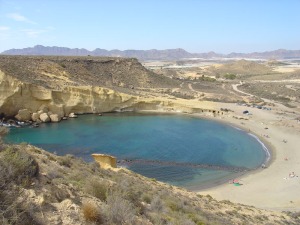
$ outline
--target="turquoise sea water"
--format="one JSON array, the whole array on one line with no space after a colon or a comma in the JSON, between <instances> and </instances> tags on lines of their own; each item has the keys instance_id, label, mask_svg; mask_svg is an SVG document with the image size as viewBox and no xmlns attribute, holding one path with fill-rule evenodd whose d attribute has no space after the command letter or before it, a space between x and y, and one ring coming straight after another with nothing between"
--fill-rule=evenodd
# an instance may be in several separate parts
<instances>
[{"instance_id":1,"label":"turquoise sea water","mask_svg":"<svg viewBox=\"0 0 300 225\"><path fill-rule=\"evenodd\" d=\"M174 115L156 115L129 113L115 113L102 116L90 115L83 115L76 119L71 119L57 123L41 124L40 128L18 128L12 129L5 141L16 143L26 142L43 148L51 152L55 152L59 155L72 154L88 161L92 160L90 154L95 153L103 153L113 155L120 159L141 160L129 165L129 169L146 176L190 189L195 189L207 184L217 183L221 180L237 175L232 170L206 169L189 166L189 162L193 165L204 164L233 168L238 167L244 167L251 169L259 167L265 160L265 152L259 142L253 137L242 131L230 126L213 121L186 116ZM144 163L143 160L152 160L159 163ZM172 162L170 163L160 163L158 162Z\"/></svg>"}]
</instances>

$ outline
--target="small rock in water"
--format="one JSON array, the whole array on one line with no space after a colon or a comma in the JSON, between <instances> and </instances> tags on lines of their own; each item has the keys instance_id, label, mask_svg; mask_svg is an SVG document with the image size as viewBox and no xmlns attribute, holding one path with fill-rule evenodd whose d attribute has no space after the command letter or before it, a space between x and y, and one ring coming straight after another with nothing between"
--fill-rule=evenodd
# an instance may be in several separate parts
<instances>
[{"instance_id":1,"label":"small rock in water","mask_svg":"<svg viewBox=\"0 0 300 225\"><path fill-rule=\"evenodd\" d=\"M73 113L70 113L68 117L71 118L77 118L78 117L75 113L71 112Z\"/></svg>"},{"instance_id":2,"label":"small rock in water","mask_svg":"<svg viewBox=\"0 0 300 225\"><path fill-rule=\"evenodd\" d=\"M50 118L47 113L42 113L40 116L40 120L43 122L50 122Z\"/></svg>"},{"instance_id":3,"label":"small rock in water","mask_svg":"<svg viewBox=\"0 0 300 225\"><path fill-rule=\"evenodd\" d=\"M51 114L50 116L51 122L60 122L61 118L58 114Z\"/></svg>"}]
</instances>

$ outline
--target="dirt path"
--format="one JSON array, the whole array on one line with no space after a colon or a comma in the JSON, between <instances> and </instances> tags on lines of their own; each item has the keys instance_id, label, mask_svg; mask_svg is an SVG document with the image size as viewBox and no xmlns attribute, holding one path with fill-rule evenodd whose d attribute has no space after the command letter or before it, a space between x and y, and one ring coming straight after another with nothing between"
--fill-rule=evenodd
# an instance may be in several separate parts
<instances>
[{"instance_id":1,"label":"dirt path","mask_svg":"<svg viewBox=\"0 0 300 225\"><path fill-rule=\"evenodd\" d=\"M254 95L244 92L238 89L238 86L240 86L244 83L240 82L239 84L232 84L232 87L234 91L241 93L245 95L247 95L253 97L254 97Z\"/></svg>"}]
</instances>

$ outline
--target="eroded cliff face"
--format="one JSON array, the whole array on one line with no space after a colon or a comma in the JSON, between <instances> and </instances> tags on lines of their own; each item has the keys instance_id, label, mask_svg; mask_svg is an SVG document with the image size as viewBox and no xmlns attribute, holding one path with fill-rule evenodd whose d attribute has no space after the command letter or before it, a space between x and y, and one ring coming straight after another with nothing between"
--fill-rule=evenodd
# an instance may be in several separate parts
<instances>
[{"instance_id":1,"label":"eroded cliff face","mask_svg":"<svg viewBox=\"0 0 300 225\"><path fill-rule=\"evenodd\" d=\"M3 113L7 116L16 116L21 109L25 109L32 114L33 121L42 120L39 116L43 113L48 113L44 119L48 121L51 114L58 114L54 116L59 121L63 116L67 116L71 113L97 113L119 111L130 111L149 110L194 113L213 113L213 110L203 107L199 101L194 104L175 100L170 100L170 96L160 97L155 90L171 87L178 87L178 81L153 73L145 68L135 59L80 57L18 56L0 56L0 113Z\"/></svg>"},{"instance_id":2,"label":"eroded cliff face","mask_svg":"<svg viewBox=\"0 0 300 225\"><path fill-rule=\"evenodd\" d=\"M32 84L22 82L17 79L7 75L0 71L0 113L3 113L7 116L15 116L20 109L27 109L33 113L45 108L61 117L69 115L72 112L81 114L82 113L95 113L119 111L130 111L149 110L192 113L213 113L212 107L194 107L192 103L188 105L184 103L173 101L166 99L138 97L116 92L116 91L107 88L88 86L70 86L66 87L61 90L54 90Z\"/></svg>"},{"instance_id":3,"label":"eroded cliff face","mask_svg":"<svg viewBox=\"0 0 300 225\"><path fill-rule=\"evenodd\" d=\"M0 72L0 112L6 113L4 115L11 116L16 115L20 109L26 108L33 112L37 111L44 107L46 107L53 113L63 116L67 115L71 112L80 113L95 113L119 110L131 106L137 102L137 97L119 93L109 89L99 87L85 86L72 86L66 87L61 90L53 90L32 84L22 82L17 79Z\"/></svg>"}]
</instances>

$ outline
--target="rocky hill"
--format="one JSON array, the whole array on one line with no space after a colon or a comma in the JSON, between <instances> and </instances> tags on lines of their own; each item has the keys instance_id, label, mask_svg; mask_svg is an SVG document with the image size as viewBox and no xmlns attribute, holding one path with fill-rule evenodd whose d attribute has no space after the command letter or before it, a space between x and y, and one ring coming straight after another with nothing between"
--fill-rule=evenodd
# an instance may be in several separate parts
<instances>
[{"instance_id":1,"label":"rocky hill","mask_svg":"<svg viewBox=\"0 0 300 225\"><path fill-rule=\"evenodd\" d=\"M24 82L32 83L48 88L56 88L73 85L72 86L86 85L107 87L111 88L116 87L139 87L144 88L167 87L176 85L176 81L166 77L158 75L144 68L136 59L132 58L94 57L70 57L40 56L0 56L0 70L7 75L12 76Z\"/></svg>"},{"instance_id":2,"label":"rocky hill","mask_svg":"<svg viewBox=\"0 0 300 225\"><path fill-rule=\"evenodd\" d=\"M281 49L273 51L261 52L245 53L241 53L219 54L214 52L200 53L190 53L185 50L180 48L176 49L158 50L154 49L148 50L123 50L125 51L117 50L107 50L98 48L92 51L85 49L74 48L74 49L63 47L57 47L55 46L51 47L39 45L35 45L37 46L27 48L19 49L14 49L6 50L0 54L7 55L45 55L68 56L85 56L92 55L90 56L123 57L136 58L142 61L149 60L177 60L185 58L203 58L207 59L214 58L249 58L272 59L287 59L300 58L300 50L289 50Z\"/></svg>"},{"instance_id":3,"label":"rocky hill","mask_svg":"<svg viewBox=\"0 0 300 225\"><path fill-rule=\"evenodd\" d=\"M252 61L244 60L244 59L217 66L219 67L211 66L208 70L208 71L215 75L218 75L223 76L227 74L233 74L243 79L244 78L248 76L258 75L265 74L270 74L274 73L271 67L264 64Z\"/></svg>"},{"instance_id":4,"label":"rocky hill","mask_svg":"<svg viewBox=\"0 0 300 225\"><path fill-rule=\"evenodd\" d=\"M53 113L64 116L71 112L82 113L93 113L118 110L131 107L139 107L144 101L139 98L137 89L165 88L170 87L177 86L178 81L156 74L146 69L135 59L110 58L106 57L63 57L45 56L41 57L33 56L0 56L0 112L12 116L17 114L19 109L28 109L32 113L46 107ZM154 106L160 103L153 103Z\"/></svg>"},{"instance_id":5,"label":"rocky hill","mask_svg":"<svg viewBox=\"0 0 300 225\"><path fill-rule=\"evenodd\" d=\"M57 225L106 224L113 225L126 224L130 225L175 224L185 225L220 224L228 225L233 224L276 224L280 225L287 224L291 225L300 223L299 215L295 213L289 213L271 212L244 205L234 204L228 201L217 201L208 196L202 196L134 173L125 169L105 170L100 168L97 163L87 163L70 155L62 156L57 156L35 147L26 144L10 146L2 144L0 150L0 218L1 224L43 225L50 224Z\"/></svg>"},{"instance_id":6,"label":"rocky hill","mask_svg":"<svg viewBox=\"0 0 300 225\"><path fill-rule=\"evenodd\" d=\"M17 49L13 49L2 52L1 54L8 55L45 55L68 56L89 56L87 55L95 56L118 57L137 58L140 60L161 60L170 59L187 58L194 57L195 55L184 50L179 48L177 49L158 50L154 49L150 50L127 50L123 51L119 50L112 50L110 51L103 49L98 48L92 51L84 49L77 49L79 48L72 49L64 47L57 47L55 46L51 47L46 47L41 45L37 45L32 48Z\"/></svg>"}]
</instances>

